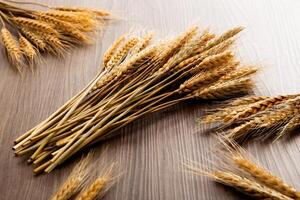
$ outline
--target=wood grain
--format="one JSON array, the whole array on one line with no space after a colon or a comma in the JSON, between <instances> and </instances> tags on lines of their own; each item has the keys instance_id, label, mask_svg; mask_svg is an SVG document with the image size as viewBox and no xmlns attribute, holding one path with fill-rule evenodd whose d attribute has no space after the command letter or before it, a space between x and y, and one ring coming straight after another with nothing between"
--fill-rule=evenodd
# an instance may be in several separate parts
<instances>
[{"instance_id":1,"label":"wood grain","mask_svg":"<svg viewBox=\"0 0 300 200\"><path fill-rule=\"evenodd\" d=\"M15 158L11 149L13 140L19 135L49 115L88 83L95 75L101 60L101 56L110 43L119 35L130 30L148 29L157 30L160 35L170 35L184 30L187 26L197 23L203 28L208 27L214 32L219 33L231 27L241 25L247 28L241 35L236 48L240 57L248 64L257 64L263 66L263 70L257 78L258 87L256 93L270 95L300 92L300 70L299 66L300 52L299 48L300 44L300 30L299 11L300 2L289 0L283 2L278 0L269 1L265 0L184 0L154 0L150 1L144 0L87 0L83 1L77 0L45 0L41 2L59 5L86 6L96 8L105 8L111 10L121 16L124 20L115 24L105 31L102 39L98 38L95 45L75 50L63 60L47 57L44 64L40 65L34 74L28 73L22 78L15 73L9 66L3 53L0 56L0 95L0 111L1 115L0 128L0 150L0 200L26 199L30 200L47 199L53 193L66 177L80 156L71 160L50 174L34 177L32 173L32 168L26 164L24 158ZM105 146L110 145L106 156L112 157L121 164L124 175L113 189L103 199L173 199L246 199L230 189L214 183L202 177L195 177L183 171L179 165L182 158L192 159L207 165L210 158L205 154L216 144L212 136L200 134L209 128L204 125L199 126L195 122L196 118L202 116L207 108L216 105L202 105L193 104L178 106L167 111L155 114L135 122L120 131L123 135L98 145L97 153L101 152ZM300 137L295 137L290 140L283 140L273 144L254 144L249 146L249 151L266 167L300 189L300 170L298 166L300 162Z\"/></svg>"}]
</instances>

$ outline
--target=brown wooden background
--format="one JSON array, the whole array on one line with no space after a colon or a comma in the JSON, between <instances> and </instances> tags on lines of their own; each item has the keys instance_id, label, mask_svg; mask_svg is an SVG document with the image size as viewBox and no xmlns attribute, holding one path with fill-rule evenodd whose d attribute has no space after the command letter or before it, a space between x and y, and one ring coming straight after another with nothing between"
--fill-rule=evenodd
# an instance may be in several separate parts
<instances>
[{"instance_id":1,"label":"brown wooden background","mask_svg":"<svg viewBox=\"0 0 300 200\"><path fill-rule=\"evenodd\" d=\"M184 30L187 26L197 23L203 28L208 27L214 32L220 33L233 26L242 25L247 28L240 36L237 47L238 54L246 63L262 65L263 69L257 79L258 86L256 94L273 95L300 92L300 25L299 14L300 2L291 0L282 1L278 0L269 1L265 0L133 0L63 0L45 0L41 2L53 5L75 5L109 9L121 16L124 20L115 24L105 31L102 39L98 38L95 45L75 50L63 60L47 57L44 64L40 65L33 75L30 71L22 78L9 68L1 46L0 65L0 117L0 200L26 199L30 200L47 199L57 188L67 176L72 167L77 160L68 162L50 174L34 177L31 166L28 166L22 158L15 158L11 149L13 140L19 135L24 132L49 115L88 83L95 75L101 60L101 56L110 43L119 35L130 30L149 29L158 31L159 35L171 35ZM107 155L97 158L100 160L107 156L119 162L124 175L111 191L103 199L173 199L245 199L235 192L201 177L195 177L182 171L180 167L180 159L184 157L195 160L203 164L207 163L207 151L214 146L215 140L211 137L200 134L208 127L196 125L195 119L203 114L208 106L194 105L182 105L164 112L149 116L132 124L121 130L124 134L98 146L99 154L102 148L109 144ZM300 189L300 137L296 137L290 140L285 140L272 144L254 144L249 147L249 151L266 167Z\"/></svg>"}]
</instances>

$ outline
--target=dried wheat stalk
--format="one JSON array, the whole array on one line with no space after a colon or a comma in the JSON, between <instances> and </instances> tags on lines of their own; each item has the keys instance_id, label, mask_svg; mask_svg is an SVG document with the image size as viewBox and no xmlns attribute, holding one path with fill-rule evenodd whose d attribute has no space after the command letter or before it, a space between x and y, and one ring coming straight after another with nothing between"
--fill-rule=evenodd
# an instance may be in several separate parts
<instances>
[{"instance_id":1,"label":"dried wheat stalk","mask_svg":"<svg viewBox=\"0 0 300 200\"><path fill-rule=\"evenodd\" d=\"M185 32L174 38L155 43L152 32L141 37L129 34L122 35L105 54L103 61L103 71L96 76L86 87L48 118L29 131L15 140L14 152L18 156L30 154L29 162L39 163L35 173L44 172L50 172L74 154L82 149L108 138L116 135L118 130L135 120L149 114L169 107L179 103L195 99L210 100L223 100L250 92L254 84L251 79L250 75L256 73L256 68L248 68L252 73L239 73L243 68L239 63L230 49L234 41L234 35L241 31L240 27L232 29L218 36L210 33L206 30L199 32L197 27L191 27ZM229 78L228 74L235 74Z\"/></svg>"},{"instance_id":2,"label":"dried wheat stalk","mask_svg":"<svg viewBox=\"0 0 300 200\"><path fill-rule=\"evenodd\" d=\"M293 131L299 127L300 123L299 116L300 118L300 100L299 95L282 95L273 97L261 96L251 96L229 102L226 108L220 109L216 112L204 117L204 121L210 123L218 122L221 123L221 127L226 135L230 138L242 142L251 139L264 139L273 138L277 139Z\"/></svg>"},{"instance_id":3,"label":"dried wheat stalk","mask_svg":"<svg viewBox=\"0 0 300 200\"><path fill-rule=\"evenodd\" d=\"M0 2L0 6L1 34L2 42L6 50L9 61L20 72L27 65L32 68L34 63L38 60L40 53L48 52L54 55L62 56L71 49L77 46L91 43L93 34L94 33L107 25L112 18L112 16L108 11L100 10L96 10L85 8L53 7L53 8L43 4L27 2L17 2L11 1L12 3L27 4L28 3L46 7L45 11L27 9L2 2Z\"/></svg>"},{"instance_id":4,"label":"dried wheat stalk","mask_svg":"<svg viewBox=\"0 0 300 200\"><path fill-rule=\"evenodd\" d=\"M287 184L279 177L274 175L270 172L249 159L250 156L247 156L247 152L241 147L237 144L227 139L220 139L222 145L221 149L220 146L214 153L215 160L213 163L214 168L209 170L202 167L198 167L191 164L187 164L188 169L195 174L200 175L208 176L216 181L234 188L256 199L276 199L280 200L295 199L300 199L300 192L296 190L293 186Z\"/></svg>"}]
</instances>

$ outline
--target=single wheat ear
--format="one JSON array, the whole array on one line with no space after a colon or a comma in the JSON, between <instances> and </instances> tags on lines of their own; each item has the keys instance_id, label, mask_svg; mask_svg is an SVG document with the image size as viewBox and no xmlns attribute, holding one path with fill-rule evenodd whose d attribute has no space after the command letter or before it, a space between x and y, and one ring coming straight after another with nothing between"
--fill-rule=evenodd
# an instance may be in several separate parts
<instances>
[{"instance_id":1,"label":"single wheat ear","mask_svg":"<svg viewBox=\"0 0 300 200\"><path fill-rule=\"evenodd\" d=\"M296 189L291 186L287 184L278 177L272 174L263 168L257 165L249 160L239 156L234 156L233 159L234 163L240 168L248 173L257 180L263 184L281 193L294 199L299 199L300 197L300 193Z\"/></svg>"},{"instance_id":2,"label":"single wheat ear","mask_svg":"<svg viewBox=\"0 0 300 200\"><path fill-rule=\"evenodd\" d=\"M16 68L21 74L21 65L22 55L19 47L18 46L17 42L11 33L4 27L1 30L1 38L3 43L6 50L7 55L9 60L12 65L16 67Z\"/></svg>"},{"instance_id":3,"label":"single wheat ear","mask_svg":"<svg viewBox=\"0 0 300 200\"><path fill-rule=\"evenodd\" d=\"M89 154L79 162L75 167L67 179L62 185L54 194L50 199L51 200L67 200L74 196L77 192L78 193L89 176L88 165L90 162L90 154Z\"/></svg>"},{"instance_id":4,"label":"single wheat ear","mask_svg":"<svg viewBox=\"0 0 300 200\"><path fill-rule=\"evenodd\" d=\"M223 160L228 160L248 175L250 175L252 179L253 178L258 182L264 185L285 195L293 199L299 199L300 197L300 193L293 186L289 185L282 180L282 179L277 176L274 175L270 172L264 168L258 165L254 162L249 159L246 155L246 151L243 148L233 141L228 140L228 138L219 138L220 143L223 144L226 150L224 156Z\"/></svg>"},{"instance_id":5,"label":"single wheat ear","mask_svg":"<svg viewBox=\"0 0 300 200\"><path fill-rule=\"evenodd\" d=\"M76 199L77 200L92 200L97 199L103 196L110 188L113 184L115 180L115 163L113 163L106 169L102 169L103 171L97 178L90 183L90 185L86 186L86 188L80 193Z\"/></svg>"},{"instance_id":6,"label":"single wheat ear","mask_svg":"<svg viewBox=\"0 0 300 200\"><path fill-rule=\"evenodd\" d=\"M34 69L32 69L34 62L34 61L38 55L38 53L36 49L26 38L21 35L19 37L19 45L20 49L24 56L27 60L31 69L32 70Z\"/></svg>"},{"instance_id":7,"label":"single wheat ear","mask_svg":"<svg viewBox=\"0 0 300 200\"><path fill-rule=\"evenodd\" d=\"M122 35L116 40L115 41L105 53L103 57L103 64L104 68L107 68L107 65L108 63L111 59L113 55L119 47L124 40L125 42L125 35Z\"/></svg>"},{"instance_id":8,"label":"single wheat ear","mask_svg":"<svg viewBox=\"0 0 300 200\"><path fill-rule=\"evenodd\" d=\"M234 188L241 192L246 194L256 199L265 199L284 200L291 200L293 199L272 189L258 183L249 179L239 176L231 172L216 171L211 174L210 173L210 177L216 180L216 181Z\"/></svg>"}]
</instances>

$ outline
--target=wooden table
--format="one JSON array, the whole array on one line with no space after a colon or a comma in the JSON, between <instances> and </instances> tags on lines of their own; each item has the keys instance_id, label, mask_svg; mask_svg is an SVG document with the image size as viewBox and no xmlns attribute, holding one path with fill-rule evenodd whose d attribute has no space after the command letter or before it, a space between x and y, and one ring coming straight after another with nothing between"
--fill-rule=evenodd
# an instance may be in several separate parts
<instances>
[{"instance_id":1,"label":"wooden table","mask_svg":"<svg viewBox=\"0 0 300 200\"><path fill-rule=\"evenodd\" d=\"M10 69L3 52L0 57L0 69L1 73L0 86L0 111L1 115L0 128L0 150L0 200L7 200L26 199L30 200L47 199L57 188L67 176L78 159L78 156L57 169L53 173L36 177L32 174L32 167L27 165L24 158L15 158L11 149L13 140L19 135L32 127L53 112L88 83L95 75L101 60L101 55L117 36L130 30L148 29L155 30L161 35L171 35L184 30L188 26L195 23L204 28L209 27L213 32L220 33L232 27L241 25L246 27L245 31L240 35L236 48L238 56L247 64L262 65L262 70L256 79L258 85L256 90L257 94L271 95L293 93L300 92L300 38L299 1L235 0L128 0L71 0L43 0L52 5L75 5L109 9L121 16L124 20L115 24L105 31L102 39L98 38L95 45L75 50L63 60L58 59L48 56L33 74L29 72L22 78ZM204 125L196 125L195 119L203 115L208 106L192 104L179 106L170 110L152 115L133 123L121 130L122 135L99 145L97 149L97 155L109 144L108 150L103 157L108 156L119 162L124 175L103 199L157 199L246 199L232 190L212 182L206 178L193 176L181 170L181 159L186 158L194 160L206 165L209 159L207 152L216 143L212 136L200 134L208 128ZM290 140L282 140L273 144L257 144L250 145L249 150L261 163L272 171L300 189L300 137L295 137Z\"/></svg>"}]
</instances>

